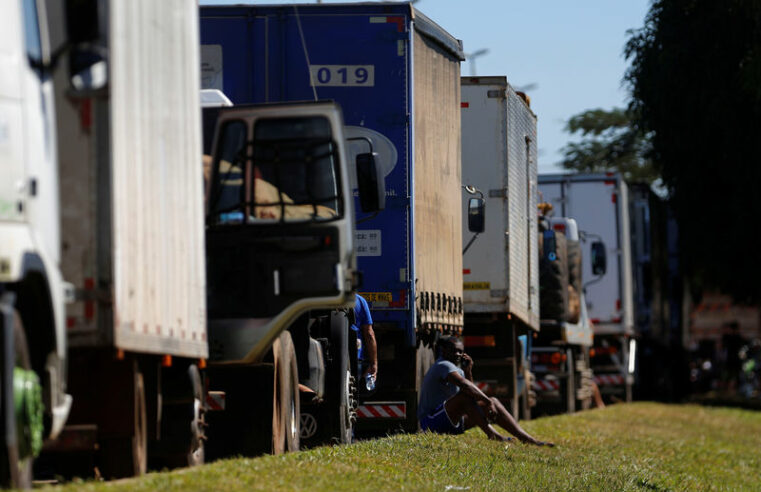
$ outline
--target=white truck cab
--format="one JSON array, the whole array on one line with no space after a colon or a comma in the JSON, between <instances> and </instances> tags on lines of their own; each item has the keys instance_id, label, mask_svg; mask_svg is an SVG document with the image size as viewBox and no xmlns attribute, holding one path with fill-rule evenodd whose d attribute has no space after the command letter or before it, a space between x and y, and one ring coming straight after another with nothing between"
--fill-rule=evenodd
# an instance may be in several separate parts
<instances>
[{"instance_id":1,"label":"white truck cab","mask_svg":"<svg viewBox=\"0 0 761 492\"><path fill-rule=\"evenodd\" d=\"M65 394L65 349L64 300L66 287L60 272L60 224L58 210L57 152L52 77L50 71L50 50L44 2L25 0L5 2L0 20L0 306L2 312L3 351L2 384L5 445L3 449L0 482L4 485L23 486L28 484L30 457L40 451L41 438L54 438L61 431L71 404L71 398ZM20 377L14 367L26 370L25 391L14 395L13 388ZM9 413L19 398L24 400L25 411ZM22 432L18 433L7 423L15 420ZM36 395L40 393L44 409L35 403ZM34 346L27 344L34 338Z\"/></svg>"}]
</instances>

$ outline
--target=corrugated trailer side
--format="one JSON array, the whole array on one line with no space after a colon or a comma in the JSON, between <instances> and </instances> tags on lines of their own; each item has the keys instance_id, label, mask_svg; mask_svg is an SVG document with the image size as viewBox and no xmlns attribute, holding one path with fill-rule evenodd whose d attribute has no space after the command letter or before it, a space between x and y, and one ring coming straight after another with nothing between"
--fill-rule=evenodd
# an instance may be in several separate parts
<instances>
[{"instance_id":1,"label":"corrugated trailer side","mask_svg":"<svg viewBox=\"0 0 761 492\"><path fill-rule=\"evenodd\" d=\"M507 106L507 174L507 183L509 223L508 238L509 276L511 303L511 311L530 327L535 330L539 329L539 306L537 233L537 117L528 106L527 102L508 84L506 92Z\"/></svg>"},{"instance_id":2,"label":"corrugated trailer side","mask_svg":"<svg viewBox=\"0 0 761 492\"><path fill-rule=\"evenodd\" d=\"M483 192L487 202L487 226L485 231L475 240L466 254L464 281L467 288L464 295L466 312L509 313L533 329L538 329L538 259L536 247L532 241L536 242L536 117L526 103L507 82L506 77L463 77L463 183L476 186ZM472 237L463 221L462 231L466 239Z\"/></svg>"},{"instance_id":3,"label":"corrugated trailer side","mask_svg":"<svg viewBox=\"0 0 761 492\"><path fill-rule=\"evenodd\" d=\"M460 75L459 60L419 32L414 30L413 40L414 60L413 74L414 208L414 253L417 306L420 313L420 321L424 326L440 324L454 330L462 328L462 279L461 190L461 149L459 108L460 94ZM423 309L422 300L427 297L437 299L437 309Z\"/></svg>"},{"instance_id":4,"label":"corrugated trailer side","mask_svg":"<svg viewBox=\"0 0 761 492\"><path fill-rule=\"evenodd\" d=\"M200 103L198 11L194 2L174 0L158 2L114 2L111 7L112 86L111 91L111 147L113 159L113 221L115 325L117 346L126 350L167 353L187 356L206 357L205 280L201 165Z\"/></svg>"},{"instance_id":5,"label":"corrugated trailer side","mask_svg":"<svg viewBox=\"0 0 761 492\"><path fill-rule=\"evenodd\" d=\"M78 101L75 107L59 97L61 135L66 135L67 143L61 147L63 222L63 267L65 278L79 290L79 301L68 308L68 317L72 346L93 347L113 344L116 348L141 353L158 353L190 357L207 357L205 306L205 275L203 241L202 179L200 163L201 144L199 104L197 10L194 2L175 0L168 2L112 2L109 9L110 26L109 93ZM65 84L59 84L59 95L65 91Z\"/></svg>"},{"instance_id":6,"label":"corrugated trailer side","mask_svg":"<svg viewBox=\"0 0 761 492\"><path fill-rule=\"evenodd\" d=\"M486 229L481 237L476 238L464 259L465 309L464 331L466 350L479 362L474 369L474 376L486 394L499 397L517 417L520 408L524 416L528 416L530 399L525 382L529 380L526 355L531 333L539 330L538 269L536 207L536 118L527 101L508 84L505 76L493 77L463 77L463 164L464 184L477 186L486 199ZM466 238L472 237L463 223L462 230Z\"/></svg>"}]
</instances>

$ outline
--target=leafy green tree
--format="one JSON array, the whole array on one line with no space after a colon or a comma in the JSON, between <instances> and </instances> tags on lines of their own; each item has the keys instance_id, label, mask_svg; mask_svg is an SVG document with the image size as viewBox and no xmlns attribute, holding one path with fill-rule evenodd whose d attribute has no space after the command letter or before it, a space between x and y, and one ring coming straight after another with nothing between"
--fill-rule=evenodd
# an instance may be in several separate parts
<instances>
[{"instance_id":1,"label":"leafy green tree","mask_svg":"<svg viewBox=\"0 0 761 492\"><path fill-rule=\"evenodd\" d=\"M630 110L640 128L651 136L650 159L655 162L669 191L679 225L682 263L693 278L731 294L738 300L761 301L761 279L754 247L761 211L761 9L759 0L654 0L643 28L631 33L625 52L631 63L626 78L631 90Z\"/></svg>"},{"instance_id":2,"label":"leafy green tree","mask_svg":"<svg viewBox=\"0 0 761 492\"><path fill-rule=\"evenodd\" d=\"M639 129L628 111L620 108L615 108L608 111L601 109L589 110L572 116L566 125L566 130L573 135L580 135L583 139L568 144L563 150L564 158L561 165L566 169L581 173L591 173L612 171L621 173L629 180L652 182L659 178L649 157L649 141L646 134Z\"/></svg>"}]
</instances>

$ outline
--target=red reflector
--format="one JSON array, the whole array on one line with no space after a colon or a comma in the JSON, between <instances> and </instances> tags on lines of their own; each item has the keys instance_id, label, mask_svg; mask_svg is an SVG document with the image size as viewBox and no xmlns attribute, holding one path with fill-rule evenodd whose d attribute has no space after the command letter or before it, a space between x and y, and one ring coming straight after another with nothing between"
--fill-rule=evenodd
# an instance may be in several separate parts
<instances>
[{"instance_id":1,"label":"red reflector","mask_svg":"<svg viewBox=\"0 0 761 492\"><path fill-rule=\"evenodd\" d=\"M617 201L617 196L614 192L611 196L612 203L616 203Z\"/></svg>"},{"instance_id":2,"label":"red reflector","mask_svg":"<svg viewBox=\"0 0 761 492\"><path fill-rule=\"evenodd\" d=\"M76 320L74 317L70 316L68 318L67 316L66 322L67 328L73 328L76 324Z\"/></svg>"},{"instance_id":3,"label":"red reflector","mask_svg":"<svg viewBox=\"0 0 761 492\"><path fill-rule=\"evenodd\" d=\"M84 303L84 315L87 320L90 321L94 319L95 311L95 302L92 300L86 300ZM84 287L86 291L92 291L95 289L95 285L94 278L84 278Z\"/></svg>"},{"instance_id":4,"label":"red reflector","mask_svg":"<svg viewBox=\"0 0 761 492\"><path fill-rule=\"evenodd\" d=\"M461 102L461 108L469 108L469 103L467 102Z\"/></svg>"},{"instance_id":5,"label":"red reflector","mask_svg":"<svg viewBox=\"0 0 761 492\"><path fill-rule=\"evenodd\" d=\"M556 365L560 363L562 359L562 355L558 352L554 352L556 353L553 353L550 360L551 360L551 363Z\"/></svg>"},{"instance_id":6,"label":"red reflector","mask_svg":"<svg viewBox=\"0 0 761 492\"><path fill-rule=\"evenodd\" d=\"M616 310L621 310L621 301L622 300L618 299L616 301Z\"/></svg>"},{"instance_id":7,"label":"red reflector","mask_svg":"<svg viewBox=\"0 0 761 492\"><path fill-rule=\"evenodd\" d=\"M393 301L389 302L389 307L405 307L406 305L406 290L400 290L399 293L399 297L397 301Z\"/></svg>"},{"instance_id":8,"label":"red reflector","mask_svg":"<svg viewBox=\"0 0 761 492\"><path fill-rule=\"evenodd\" d=\"M495 337L491 335L486 336L464 336L464 342L465 346L472 347L496 347L496 342Z\"/></svg>"},{"instance_id":9,"label":"red reflector","mask_svg":"<svg viewBox=\"0 0 761 492\"><path fill-rule=\"evenodd\" d=\"M469 269L463 269L463 274L470 274L471 272L471 270Z\"/></svg>"},{"instance_id":10,"label":"red reflector","mask_svg":"<svg viewBox=\"0 0 761 492\"><path fill-rule=\"evenodd\" d=\"M386 22L389 23L396 23L397 25L397 31L400 32L404 32L404 17L398 16L390 16L386 18Z\"/></svg>"},{"instance_id":11,"label":"red reflector","mask_svg":"<svg viewBox=\"0 0 761 492\"><path fill-rule=\"evenodd\" d=\"M89 132L92 126L92 100L88 98L82 100L79 107L80 126L83 131Z\"/></svg>"},{"instance_id":12,"label":"red reflector","mask_svg":"<svg viewBox=\"0 0 761 492\"><path fill-rule=\"evenodd\" d=\"M565 224L560 224L560 223L558 224L554 224L553 227L554 230L562 232L565 232L566 228Z\"/></svg>"},{"instance_id":13,"label":"red reflector","mask_svg":"<svg viewBox=\"0 0 761 492\"><path fill-rule=\"evenodd\" d=\"M324 245L326 246L330 246L331 242L331 236L325 236L324 239Z\"/></svg>"},{"instance_id":14,"label":"red reflector","mask_svg":"<svg viewBox=\"0 0 761 492\"><path fill-rule=\"evenodd\" d=\"M614 185L616 184L615 180L606 180L605 179L604 184L613 186Z\"/></svg>"},{"instance_id":15,"label":"red reflector","mask_svg":"<svg viewBox=\"0 0 761 492\"><path fill-rule=\"evenodd\" d=\"M596 318L592 318L590 321L594 324L598 324L600 323L600 319Z\"/></svg>"},{"instance_id":16,"label":"red reflector","mask_svg":"<svg viewBox=\"0 0 761 492\"><path fill-rule=\"evenodd\" d=\"M617 317L610 320L614 323L619 323L623 320L622 319L621 317Z\"/></svg>"}]
</instances>

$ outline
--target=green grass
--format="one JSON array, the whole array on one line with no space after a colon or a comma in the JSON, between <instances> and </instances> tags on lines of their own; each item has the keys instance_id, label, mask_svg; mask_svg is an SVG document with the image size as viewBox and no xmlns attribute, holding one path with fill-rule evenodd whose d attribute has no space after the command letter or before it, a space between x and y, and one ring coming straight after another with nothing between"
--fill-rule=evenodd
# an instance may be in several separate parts
<instances>
[{"instance_id":1,"label":"green grass","mask_svg":"<svg viewBox=\"0 0 761 492\"><path fill-rule=\"evenodd\" d=\"M539 419L524 423L524 427L538 438L553 440L558 446L552 449L491 442L476 428L461 436L442 436L429 434L401 435L339 447L325 447L283 456L221 461L190 470L149 474L142 478L109 483L85 482L56 487L55 491L82 490L302 490L532 490L541 491L592 490L761 490L761 413L737 409L646 403L636 403L564 416Z\"/></svg>"}]
</instances>

